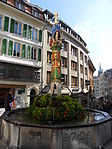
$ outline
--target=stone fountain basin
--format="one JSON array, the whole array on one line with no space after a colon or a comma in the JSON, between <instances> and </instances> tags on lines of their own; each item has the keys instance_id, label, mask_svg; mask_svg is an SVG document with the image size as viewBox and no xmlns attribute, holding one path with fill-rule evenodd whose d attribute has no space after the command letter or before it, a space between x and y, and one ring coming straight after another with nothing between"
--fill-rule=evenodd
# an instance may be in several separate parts
<instances>
[{"instance_id":1,"label":"stone fountain basin","mask_svg":"<svg viewBox=\"0 0 112 149\"><path fill-rule=\"evenodd\" d=\"M8 118L4 115L0 117L0 126L1 138L8 147L12 149L17 149L15 148L24 149L74 149L84 149L99 148L105 146L111 138L112 134L112 119L107 113L95 110L88 110L91 114L93 118L93 115L98 115L96 116L97 120L91 121L87 123L72 124L52 125L45 125L35 124L23 121L17 120L17 118L14 119L13 115L23 111L23 114L25 109L17 109L19 110L12 111L10 116Z\"/></svg>"}]
</instances>

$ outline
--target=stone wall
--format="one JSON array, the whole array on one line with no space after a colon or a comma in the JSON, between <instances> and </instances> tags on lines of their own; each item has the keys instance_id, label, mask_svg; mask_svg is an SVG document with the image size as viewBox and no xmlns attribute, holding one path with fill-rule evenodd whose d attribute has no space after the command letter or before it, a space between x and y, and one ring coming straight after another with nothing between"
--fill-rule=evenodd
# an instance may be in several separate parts
<instances>
[{"instance_id":1,"label":"stone wall","mask_svg":"<svg viewBox=\"0 0 112 149\"><path fill-rule=\"evenodd\" d=\"M22 123L15 121L7 120L9 119L0 118L1 124L1 132L2 140L6 143L9 148L30 149L38 149L83 149L87 149L100 148L101 146L105 146L106 143L111 139L112 133L112 125L111 118L106 119L101 121L89 124L79 126L75 125L69 126L60 125L62 126L57 125L51 126L41 125L37 125Z\"/></svg>"}]
</instances>

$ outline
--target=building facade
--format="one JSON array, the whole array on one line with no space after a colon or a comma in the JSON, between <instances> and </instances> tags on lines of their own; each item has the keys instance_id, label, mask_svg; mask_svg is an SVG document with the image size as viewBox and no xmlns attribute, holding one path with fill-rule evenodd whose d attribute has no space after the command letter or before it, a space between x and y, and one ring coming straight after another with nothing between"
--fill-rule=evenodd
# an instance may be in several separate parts
<instances>
[{"instance_id":1,"label":"building facade","mask_svg":"<svg viewBox=\"0 0 112 149\"><path fill-rule=\"evenodd\" d=\"M51 21L54 15L50 11L46 10L45 11L36 5L33 5L27 1L23 0L1 0L0 3L0 105L4 104L3 103L4 97L4 92L7 92L9 88L15 88L15 101L18 101L17 105L24 106L28 106L35 99L28 96L31 95L37 94L44 86L48 85L51 81L51 54L52 52L50 48L50 39L51 35L52 25ZM86 47L86 43L74 30L61 20L59 22L61 29L61 38L62 42L61 57L61 81L62 85L67 87L73 92L77 91L81 91L82 89L86 92L88 91L88 87L86 82L89 80L89 65L88 61L89 59L88 55L89 51ZM65 88L64 93L67 93L67 90Z\"/></svg>"},{"instance_id":2,"label":"building facade","mask_svg":"<svg viewBox=\"0 0 112 149\"><path fill-rule=\"evenodd\" d=\"M88 50L86 47L86 44L82 38L71 28L65 23L61 20L59 22L61 29L62 48L61 51L61 80L63 87L64 85L66 86L72 91L78 90L81 91L82 89L83 88L86 92L88 89L86 82L89 78L88 56L89 51ZM52 52L50 48L50 44L51 30L52 26L50 23L54 15L50 12L50 11L46 10L44 12L45 19L47 20L47 24L45 29L44 32L44 45L43 58L44 56L43 63L43 84L45 85L50 83L51 79L50 76L51 78L51 54Z\"/></svg>"},{"instance_id":3,"label":"building facade","mask_svg":"<svg viewBox=\"0 0 112 149\"><path fill-rule=\"evenodd\" d=\"M41 71L40 67L42 66L41 58L42 44L42 30L45 24L44 16L42 10L39 8L30 4L26 1L22 0L1 0L0 3L0 101L3 105L3 101L5 94L4 92L6 92L11 88L15 88L15 98L18 103L20 106L24 106L29 104L30 102L30 98L26 95L34 94L38 93L40 80Z\"/></svg>"}]
</instances>

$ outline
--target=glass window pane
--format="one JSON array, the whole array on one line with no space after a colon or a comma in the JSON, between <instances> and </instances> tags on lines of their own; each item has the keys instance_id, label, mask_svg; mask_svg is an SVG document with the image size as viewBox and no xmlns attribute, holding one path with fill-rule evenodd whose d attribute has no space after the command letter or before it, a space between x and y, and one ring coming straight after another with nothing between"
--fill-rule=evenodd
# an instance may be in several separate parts
<instances>
[{"instance_id":1,"label":"glass window pane","mask_svg":"<svg viewBox=\"0 0 112 149\"><path fill-rule=\"evenodd\" d=\"M9 42L8 55L12 56L10 55L12 55L13 45L13 41L10 40Z\"/></svg>"},{"instance_id":2,"label":"glass window pane","mask_svg":"<svg viewBox=\"0 0 112 149\"><path fill-rule=\"evenodd\" d=\"M32 28L32 39L34 39L34 30L36 29Z\"/></svg>"},{"instance_id":3,"label":"glass window pane","mask_svg":"<svg viewBox=\"0 0 112 149\"><path fill-rule=\"evenodd\" d=\"M14 21L15 23L14 19L11 18L10 31L12 33L14 33Z\"/></svg>"},{"instance_id":4,"label":"glass window pane","mask_svg":"<svg viewBox=\"0 0 112 149\"><path fill-rule=\"evenodd\" d=\"M27 24L24 24L23 29L23 37L26 37L27 35Z\"/></svg>"},{"instance_id":5,"label":"glass window pane","mask_svg":"<svg viewBox=\"0 0 112 149\"><path fill-rule=\"evenodd\" d=\"M0 15L0 31L2 28L2 17Z\"/></svg>"},{"instance_id":6,"label":"glass window pane","mask_svg":"<svg viewBox=\"0 0 112 149\"><path fill-rule=\"evenodd\" d=\"M21 35L21 23L18 23L19 26L18 31L18 35Z\"/></svg>"},{"instance_id":7,"label":"glass window pane","mask_svg":"<svg viewBox=\"0 0 112 149\"><path fill-rule=\"evenodd\" d=\"M41 61L41 49L38 49L38 61Z\"/></svg>"},{"instance_id":8,"label":"glass window pane","mask_svg":"<svg viewBox=\"0 0 112 149\"><path fill-rule=\"evenodd\" d=\"M20 45L21 44L17 43L17 57L20 57Z\"/></svg>"},{"instance_id":9,"label":"glass window pane","mask_svg":"<svg viewBox=\"0 0 112 149\"><path fill-rule=\"evenodd\" d=\"M15 34L17 34L18 24L19 23L15 22Z\"/></svg>"},{"instance_id":10,"label":"glass window pane","mask_svg":"<svg viewBox=\"0 0 112 149\"><path fill-rule=\"evenodd\" d=\"M2 42L2 54L6 54L7 43L7 39L3 39Z\"/></svg>"},{"instance_id":11,"label":"glass window pane","mask_svg":"<svg viewBox=\"0 0 112 149\"><path fill-rule=\"evenodd\" d=\"M6 17L5 15L4 24L4 31L8 31L9 21L9 17Z\"/></svg>"}]
</instances>

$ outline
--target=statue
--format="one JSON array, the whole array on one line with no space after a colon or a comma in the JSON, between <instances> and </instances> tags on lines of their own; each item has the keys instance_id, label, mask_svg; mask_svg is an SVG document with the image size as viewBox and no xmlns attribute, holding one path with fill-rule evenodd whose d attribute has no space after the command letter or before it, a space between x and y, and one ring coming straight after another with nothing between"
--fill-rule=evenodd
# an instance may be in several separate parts
<instances>
[{"instance_id":1,"label":"statue","mask_svg":"<svg viewBox=\"0 0 112 149\"><path fill-rule=\"evenodd\" d=\"M62 43L60 37L60 31L61 33L58 17L58 13L55 13L54 16L55 17L51 20L55 21L53 22L54 24L52 28L52 36L50 40L50 46L52 50L52 62L51 77L51 94L60 94L61 92L61 86L60 88L61 82L61 67L60 62L61 64L60 52L62 45ZM55 90L54 87L54 83L55 85Z\"/></svg>"}]
</instances>

